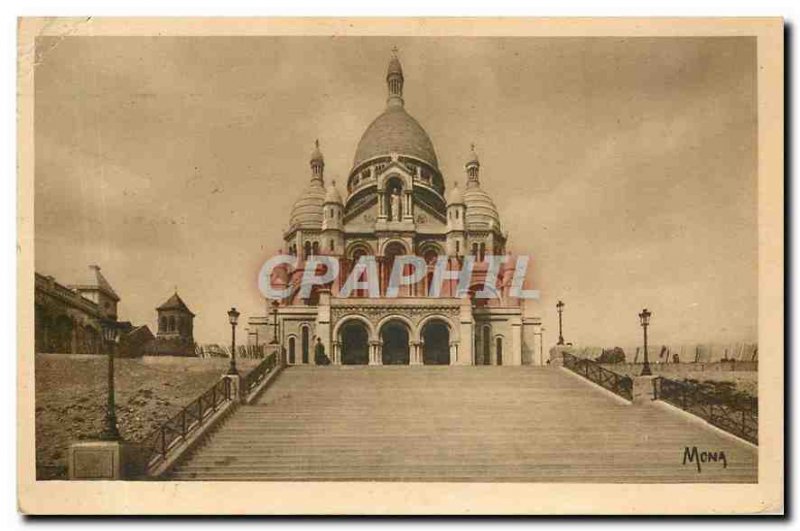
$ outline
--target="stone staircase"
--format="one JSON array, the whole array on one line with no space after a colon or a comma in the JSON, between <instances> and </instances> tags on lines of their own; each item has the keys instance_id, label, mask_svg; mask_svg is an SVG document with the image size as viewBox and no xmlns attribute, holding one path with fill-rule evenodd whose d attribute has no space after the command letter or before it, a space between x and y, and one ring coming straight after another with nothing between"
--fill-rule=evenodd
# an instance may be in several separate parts
<instances>
[{"instance_id":1,"label":"stone staircase","mask_svg":"<svg viewBox=\"0 0 800 531\"><path fill-rule=\"evenodd\" d=\"M253 405L243 405L168 475L173 480L286 480L475 481L580 482L757 482L757 449L659 404L630 405L563 369L551 367L330 367L288 367ZM682 464L686 446L703 451L725 451L727 469L718 462L703 463L701 474L694 463Z\"/></svg>"}]
</instances>

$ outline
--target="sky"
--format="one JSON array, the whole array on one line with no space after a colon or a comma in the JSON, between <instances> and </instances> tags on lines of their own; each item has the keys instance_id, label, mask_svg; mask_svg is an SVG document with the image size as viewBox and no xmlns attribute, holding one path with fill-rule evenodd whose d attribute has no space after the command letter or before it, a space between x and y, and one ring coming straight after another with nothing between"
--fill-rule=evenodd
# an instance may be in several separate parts
<instances>
[{"instance_id":1,"label":"sky","mask_svg":"<svg viewBox=\"0 0 800 531\"><path fill-rule=\"evenodd\" d=\"M481 185L494 198L513 253L531 255L532 281L543 297L525 311L542 317L547 345L558 339L556 300L564 300L564 339L584 345L635 344L642 336L637 315L644 306L653 312L649 334L653 343L732 342L757 340L757 131L755 39L746 38L520 38L246 37L70 37L37 39L35 79L35 269L65 284L78 283L96 263L121 297L120 318L155 328L157 307L176 290L195 314L195 341L226 343L230 333L226 311L235 305L245 318L265 312L255 279L262 262L280 247L292 205L310 178L308 158L318 137L325 157L325 180L335 179L343 191L360 135L386 105L385 71L392 47L397 45L404 72L406 109L423 125L433 141L447 186L465 181L464 167L473 141L481 160Z\"/></svg>"}]
</instances>

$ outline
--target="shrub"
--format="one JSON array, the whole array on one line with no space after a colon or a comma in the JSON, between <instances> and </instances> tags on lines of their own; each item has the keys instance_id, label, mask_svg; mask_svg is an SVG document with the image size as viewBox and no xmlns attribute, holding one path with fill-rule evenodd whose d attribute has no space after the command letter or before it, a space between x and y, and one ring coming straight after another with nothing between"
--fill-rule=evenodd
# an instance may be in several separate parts
<instances>
[{"instance_id":1,"label":"shrub","mask_svg":"<svg viewBox=\"0 0 800 531\"><path fill-rule=\"evenodd\" d=\"M620 363L625 363L626 360L624 350L619 347L614 347L613 349L607 350L603 350L600 356L595 359L596 362L601 363L615 364Z\"/></svg>"}]
</instances>

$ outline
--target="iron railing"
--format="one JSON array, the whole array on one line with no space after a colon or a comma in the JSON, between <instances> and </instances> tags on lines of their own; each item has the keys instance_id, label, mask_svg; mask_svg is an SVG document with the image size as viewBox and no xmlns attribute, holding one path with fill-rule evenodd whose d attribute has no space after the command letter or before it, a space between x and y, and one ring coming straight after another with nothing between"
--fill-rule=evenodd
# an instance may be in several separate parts
<instances>
[{"instance_id":1,"label":"iron railing","mask_svg":"<svg viewBox=\"0 0 800 531\"><path fill-rule=\"evenodd\" d=\"M276 367L277 354L273 353L269 355L245 376L242 380L243 396L248 396L257 386L261 384L264 380L272 371Z\"/></svg>"},{"instance_id":2,"label":"iron railing","mask_svg":"<svg viewBox=\"0 0 800 531\"><path fill-rule=\"evenodd\" d=\"M564 351L563 356L563 366L581 376L630 401L633 399L633 382L631 378L627 376L623 376L602 367L593 361L585 358L579 358Z\"/></svg>"},{"instance_id":3,"label":"iron railing","mask_svg":"<svg viewBox=\"0 0 800 531\"><path fill-rule=\"evenodd\" d=\"M206 420L219 410L222 405L232 399L232 389L228 378L223 377L209 389L171 418L156 429L142 441L141 446L146 453L145 457L147 466L151 467L167 457L171 450L180 443L186 441L188 437L202 426Z\"/></svg>"},{"instance_id":4,"label":"iron railing","mask_svg":"<svg viewBox=\"0 0 800 531\"><path fill-rule=\"evenodd\" d=\"M662 377L656 377L653 381L655 399L663 401L704 419L711 424L723 430L733 434L754 444L758 444L758 400L754 397L725 397L717 396L692 383L677 381Z\"/></svg>"}]
</instances>

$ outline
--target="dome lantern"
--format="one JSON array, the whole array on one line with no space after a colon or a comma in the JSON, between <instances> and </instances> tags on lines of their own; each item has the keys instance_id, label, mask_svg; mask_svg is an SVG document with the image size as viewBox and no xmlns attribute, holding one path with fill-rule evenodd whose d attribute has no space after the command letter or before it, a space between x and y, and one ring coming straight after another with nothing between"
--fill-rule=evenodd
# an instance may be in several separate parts
<instances>
[{"instance_id":1,"label":"dome lantern","mask_svg":"<svg viewBox=\"0 0 800 531\"><path fill-rule=\"evenodd\" d=\"M310 165L312 172L312 179L323 180L324 162L324 158L320 150L319 146L319 142L318 138L315 142L315 147L311 155L310 160Z\"/></svg>"},{"instance_id":2,"label":"dome lantern","mask_svg":"<svg viewBox=\"0 0 800 531\"><path fill-rule=\"evenodd\" d=\"M398 50L396 46L392 50L392 55L387 70L387 82L388 92L387 107L401 107L405 104L402 97L404 78L401 64L397 55Z\"/></svg>"},{"instance_id":3,"label":"dome lantern","mask_svg":"<svg viewBox=\"0 0 800 531\"><path fill-rule=\"evenodd\" d=\"M475 148L474 142L471 146L471 153L468 161L465 166L468 179L467 186L470 187L479 185L479 173L480 163Z\"/></svg>"}]
</instances>

